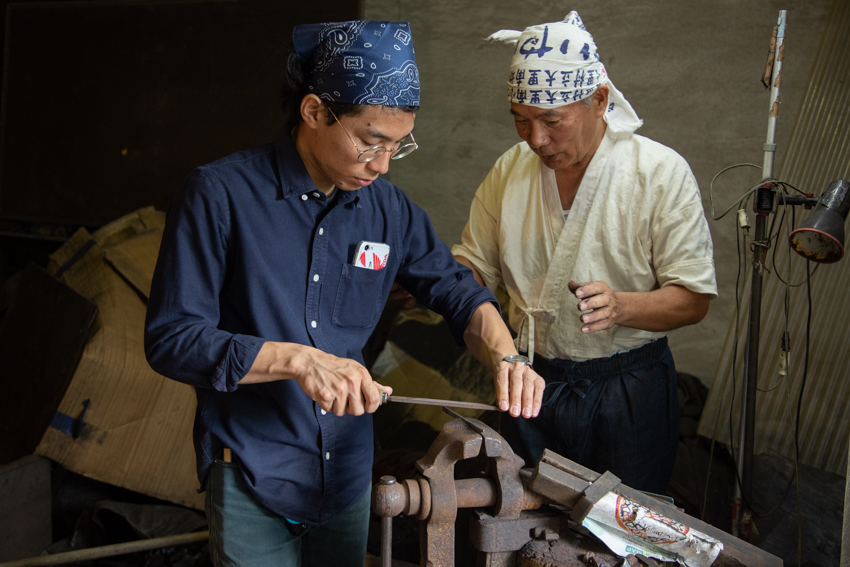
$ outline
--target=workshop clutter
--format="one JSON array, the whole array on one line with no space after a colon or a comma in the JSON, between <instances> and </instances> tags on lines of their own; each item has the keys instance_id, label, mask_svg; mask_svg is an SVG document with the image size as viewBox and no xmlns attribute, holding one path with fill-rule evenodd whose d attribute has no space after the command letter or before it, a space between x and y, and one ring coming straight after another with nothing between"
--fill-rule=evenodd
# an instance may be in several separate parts
<instances>
[{"instance_id":1,"label":"workshop clutter","mask_svg":"<svg viewBox=\"0 0 850 567\"><path fill-rule=\"evenodd\" d=\"M392 518L399 515L414 516L421 521L421 564L445 567L464 565L567 567L578 565L608 566L678 564L688 567L733 566L781 567L783 560L680 511L669 503L623 485L613 473L599 474L546 449L534 469L528 468L499 434L479 420L465 418L447 409L456 418L446 423L427 453L417 461L418 476L401 480L384 475L372 490L372 510L382 518L382 565L389 567L392 561ZM455 554L455 527L460 509L472 508L468 533L477 555L474 560L458 561ZM471 477L458 478L455 467L464 460L478 460L480 473ZM595 538L604 541L607 551Z\"/></svg>"},{"instance_id":2,"label":"workshop clutter","mask_svg":"<svg viewBox=\"0 0 850 567\"><path fill-rule=\"evenodd\" d=\"M91 234L82 228L51 257L47 270L71 288L97 305L99 311L92 333L51 425L44 434L35 452L57 462L72 471L94 479L182 505L203 509L203 496L198 491L192 435L196 399L192 388L157 374L148 366L143 349L143 333L147 299L165 220L164 213L148 207L120 218Z\"/></svg>"}]
</instances>

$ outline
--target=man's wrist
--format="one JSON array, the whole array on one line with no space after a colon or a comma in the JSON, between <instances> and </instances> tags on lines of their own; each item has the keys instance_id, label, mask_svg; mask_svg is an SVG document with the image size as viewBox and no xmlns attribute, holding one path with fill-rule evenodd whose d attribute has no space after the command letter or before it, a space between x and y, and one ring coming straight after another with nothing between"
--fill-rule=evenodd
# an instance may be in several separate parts
<instances>
[{"instance_id":1,"label":"man's wrist","mask_svg":"<svg viewBox=\"0 0 850 567\"><path fill-rule=\"evenodd\" d=\"M527 357L522 355L515 354L513 355L507 355L501 360L512 364L515 363L521 363L527 366L531 366L531 363Z\"/></svg>"}]
</instances>

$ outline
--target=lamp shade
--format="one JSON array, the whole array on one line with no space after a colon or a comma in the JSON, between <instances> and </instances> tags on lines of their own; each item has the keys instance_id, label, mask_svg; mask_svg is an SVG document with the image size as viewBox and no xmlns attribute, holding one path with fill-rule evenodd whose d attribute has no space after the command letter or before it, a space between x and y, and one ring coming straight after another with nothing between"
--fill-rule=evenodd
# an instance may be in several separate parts
<instances>
[{"instance_id":1,"label":"lamp shade","mask_svg":"<svg viewBox=\"0 0 850 567\"><path fill-rule=\"evenodd\" d=\"M840 260L844 254L844 223L850 209L850 182L843 180L834 180L818 200L814 210L810 217L791 233L789 240L791 246L797 253L811 261L822 263L831 263Z\"/></svg>"}]
</instances>

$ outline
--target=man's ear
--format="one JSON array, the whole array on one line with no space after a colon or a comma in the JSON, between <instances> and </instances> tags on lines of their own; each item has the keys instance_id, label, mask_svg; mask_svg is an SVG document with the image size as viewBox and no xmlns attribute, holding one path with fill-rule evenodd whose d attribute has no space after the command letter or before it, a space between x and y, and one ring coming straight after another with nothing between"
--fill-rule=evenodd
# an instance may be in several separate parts
<instances>
[{"instance_id":1,"label":"man's ear","mask_svg":"<svg viewBox=\"0 0 850 567\"><path fill-rule=\"evenodd\" d=\"M598 118L602 118L607 110L609 97L609 89L607 85L600 85L593 94L593 102L599 105L595 109Z\"/></svg>"},{"instance_id":2,"label":"man's ear","mask_svg":"<svg viewBox=\"0 0 850 567\"><path fill-rule=\"evenodd\" d=\"M307 126L312 129L316 129L325 118L326 109L320 98L313 94L308 94L302 99L300 109L302 119Z\"/></svg>"}]
</instances>

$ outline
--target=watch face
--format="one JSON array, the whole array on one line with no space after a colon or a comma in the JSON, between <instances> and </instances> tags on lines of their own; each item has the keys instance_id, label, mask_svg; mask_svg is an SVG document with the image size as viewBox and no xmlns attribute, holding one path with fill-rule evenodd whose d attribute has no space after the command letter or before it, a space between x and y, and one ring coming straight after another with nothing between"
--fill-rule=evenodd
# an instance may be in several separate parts
<instances>
[{"instance_id":1,"label":"watch face","mask_svg":"<svg viewBox=\"0 0 850 567\"><path fill-rule=\"evenodd\" d=\"M528 365L529 361L526 356L518 355L507 355L503 360L510 363L514 363L519 362Z\"/></svg>"}]
</instances>

